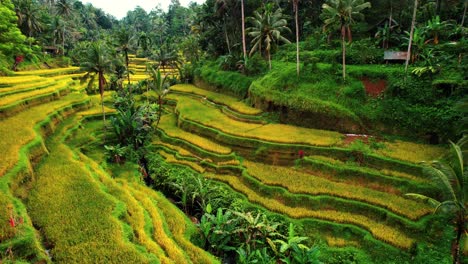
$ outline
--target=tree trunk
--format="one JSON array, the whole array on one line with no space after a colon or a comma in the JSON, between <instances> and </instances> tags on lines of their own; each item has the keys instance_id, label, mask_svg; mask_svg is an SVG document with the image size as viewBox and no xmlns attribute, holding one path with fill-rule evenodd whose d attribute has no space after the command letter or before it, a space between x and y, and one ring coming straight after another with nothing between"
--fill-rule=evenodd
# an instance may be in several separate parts
<instances>
[{"instance_id":1,"label":"tree trunk","mask_svg":"<svg viewBox=\"0 0 468 264\"><path fill-rule=\"evenodd\" d=\"M297 65L296 67L297 73L298 78L300 74L300 68L299 43L299 32L298 13L298 1L300 0L294 0L293 4L294 6L295 17L296 35L296 57Z\"/></svg>"},{"instance_id":2,"label":"tree trunk","mask_svg":"<svg viewBox=\"0 0 468 264\"><path fill-rule=\"evenodd\" d=\"M272 67L271 63L271 60L270 51L268 50L266 50L267 54L267 56L269 64L269 69L270 71Z\"/></svg>"},{"instance_id":3,"label":"tree trunk","mask_svg":"<svg viewBox=\"0 0 468 264\"><path fill-rule=\"evenodd\" d=\"M230 45L228 34L226 24L225 18L223 19L224 21L224 26L225 38L227 46L228 52L230 54L231 54Z\"/></svg>"},{"instance_id":4,"label":"tree trunk","mask_svg":"<svg viewBox=\"0 0 468 264\"><path fill-rule=\"evenodd\" d=\"M104 107L104 103L103 99L104 93L104 87L105 83L104 74L103 72L99 72L98 75L99 86L99 90L101 98L101 104L103 119L104 137L104 143L106 139L106 117Z\"/></svg>"},{"instance_id":5,"label":"tree trunk","mask_svg":"<svg viewBox=\"0 0 468 264\"><path fill-rule=\"evenodd\" d=\"M158 112L158 117L157 122L155 128L156 130L158 126L161 119L162 113L162 99L161 95L158 95L158 103L159 107Z\"/></svg>"},{"instance_id":6,"label":"tree trunk","mask_svg":"<svg viewBox=\"0 0 468 264\"><path fill-rule=\"evenodd\" d=\"M242 40L243 48L244 64L244 68L246 63L247 57L246 45L245 30L245 23L244 6L244 0L241 0L241 9L242 27Z\"/></svg>"},{"instance_id":7,"label":"tree trunk","mask_svg":"<svg viewBox=\"0 0 468 264\"><path fill-rule=\"evenodd\" d=\"M457 217L457 235L455 243L455 250L453 253L453 263L455 264L459 264L461 263L460 256L461 247L460 243L462 235L464 232L465 223L464 219L464 215L462 213L458 213L460 214Z\"/></svg>"},{"instance_id":8,"label":"tree trunk","mask_svg":"<svg viewBox=\"0 0 468 264\"><path fill-rule=\"evenodd\" d=\"M407 73L408 66L411 55L411 51L413 36L415 26L417 11L418 0L415 0L414 4L414 8L412 21L410 33L410 37L408 46L407 55L405 66L405 73Z\"/></svg>"},{"instance_id":9,"label":"tree trunk","mask_svg":"<svg viewBox=\"0 0 468 264\"><path fill-rule=\"evenodd\" d=\"M388 25L388 33L387 31L388 36L384 40L384 48L387 49L389 48L389 43L391 34L391 30L392 20L393 10L392 1L390 1L391 6L390 7L390 13Z\"/></svg>"},{"instance_id":10,"label":"tree trunk","mask_svg":"<svg viewBox=\"0 0 468 264\"><path fill-rule=\"evenodd\" d=\"M346 36L345 26L343 26L341 27L342 41L342 76L344 81L346 77L346 60L345 62L346 55L346 51L345 34Z\"/></svg>"},{"instance_id":11,"label":"tree trunk","mask_svg":"<svg viewBox=\"0 0 468 264\"><path fill-rule=\"evenodd\" d=\"M464 22L466 15L466 13L468 5L468 0L465 0L464 5L464 11L462 16L462 20L460 26L462 27L464 26Z\"/></svg>"},{"instance_id":12,"label":"tree trunk","mask_svg":"<svg viewBox=\"0 0 468 264\"><path fill-rule=\"evenodd\" d=\"M442 0L437 0L436 3L436 16L439 16L440 18L441 4Z\"/></svg>"},{"instance_id":13,"label":"tree trunk","mask_svg":"<svg viewBox=\"0 0 468 264\"><path fill-rule=\"evenodd\" d=\"M65 26L62 31L62 56L64 56L64 48L65 50L64 45L65 39L64 41L65 35Z\"/></svg>"},{"instance_id":14,"label":"tree trunk","mask_svg":"<svg viewBox=\"0 0 468 264\"><path fill-rule=\"evenodd\" d=\"M125 49L125 55L126 65L127 73L128 85L130 85L130 77L129 64L128 51L129 50Z\"/></svg>"}]
</instances>

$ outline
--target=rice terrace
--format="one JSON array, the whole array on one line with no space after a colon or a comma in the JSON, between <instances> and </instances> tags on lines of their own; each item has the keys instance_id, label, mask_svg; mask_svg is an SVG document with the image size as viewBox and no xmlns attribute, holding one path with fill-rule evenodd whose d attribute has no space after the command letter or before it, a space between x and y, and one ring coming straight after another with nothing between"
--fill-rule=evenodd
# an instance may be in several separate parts
<instances>
[{"instance_id":1,"label":"rice terrace","mask_svg":"<svg viewBox=\"0 0 468 264\"><path fill-rule=\"evenodd\" d=\"M0 13L0 264L15 263L227 263L296 263L425 263L468 263L468 32L465 21L468 1L415 0L409 1L311 0L224 0L152 2L152 9L132 6L117 15L96 1L63 0L1 0Z\"/></svg>"}]
</instances>

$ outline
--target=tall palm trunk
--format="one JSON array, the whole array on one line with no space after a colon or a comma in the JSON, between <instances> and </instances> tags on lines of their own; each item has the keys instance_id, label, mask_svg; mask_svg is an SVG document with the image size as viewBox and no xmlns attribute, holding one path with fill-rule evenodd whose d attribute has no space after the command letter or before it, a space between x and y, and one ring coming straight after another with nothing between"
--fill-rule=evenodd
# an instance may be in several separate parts
<instances>
[{"instance_id":1,"label":"tall palm trunk","mask_svg":"<svg viewBox=\"0 0 468 264\"><path fill-rule=\"evenodd\" d=\"M62 30L62 55L64 55L64 48L65 50L64 45L65 39L64 41L65 37L65 26Z\"/></svg>"},{"instance_id":2,"label":"tall palm trunk","mask_svg":"<svg viewBox=\"0 0 468 264\"><path fill-rule=\"evenodd\" d=\"M460 244L461 238L465 230L464 231L465 225L464 216L461 212L457 217L457 235L455 243L455 252L453 252L453 263L455 264L459 264L461 263L460 256L461 246Z\"/></svg>"},{"instance_id":3,"label":"tall palm trunk","mask_svg":"<svg viewBox=\"0 0 468 264\"><path fill-rule=\"evenodd\" d=\"M245 23L244 6L244 0L241 0L241 9L242 27L242 39L243 49L244 63L244 67L247 59L246 43L245 32Z\"/></svg>"},{"instance_id":4,"label":"tall palm trunk","mask_svg":"<svg viewBox=\"0 0 468 264\"><path fill-rule=\"evenodd\" d=\"M393 9L392 2L390 1L391 6L390 7L390 13L388 25L388 33L387 31L388 36L384 42L384 48L387 49L389 48L389 44L391 32L392 21Z\"/></svg>"},{"instance_id":5,"label":"tall palm trunk","mask_svg":"<svg viewBox=\"0 0 468 264\"><path fill-rule=\"evenodd\" d=\"M128 50L126 49L124 50L125 54L125 59L126 63L127 75L128 85L130 85L130 78L129 63Z\"/></svg>"},{"instance_id":6,"label":"tall palm trunk","mask_svg":"<svg viewBox=\"0 0 468 264\"><path fill-rule=\"evenodd\" d=\"M269 64L269 70L271 70L272 66L271 62L271 58L270 51L268 50L266 50L267 54L267 56Z\"/></svg>"},{"instance_id":7,"label":"tall palm trunk","mask_svg":"<svg viewBox=\"0 0 468 264\"><path fill-rule=\"evenodd\" d=\"M104 94L104 89L105 81L104 74L101 70L98 74L99 84L99 89L101 100L101 105L103 118L104 136L104 141L105 143L106 135L106 117L104 107L104 102L103 98Z\"/></svg>"},{"instance_id":8,"label":"tall palm trunk","mask_svg":"<svg viewBox=\"0 0 468 264\"><path fill-rule=\"evenodd\" d=\"M226 23L226 19L224 17L223 21L224 19L224 30L226 43L227 45L228 53L231 54L230 43L228 35Z\"/></svg>"},{"instance_id":9,"label":"tall palm trunk","mask_svg":"<svg viewBox=\"0 0 468 264\"><path fill-rule=\"evenodd\" d=\"M342 42L342 75L344 81L346 77L346 45L345 40L346 30L344 25L341 26Z\"/></svg>"},{"instance_id":10,"label":"tall palm trunk","mask_svg":"<svg viewBox=\"0 0 468 264\"><path fill-rule=\"evenodd\" d=\"M468 5L468 0L465 0L464 5L464 11L462 17L461 23L460 26L462 27L464 26L465 16L466 18L466 13Z\"/></svg>"},{"instance_id":11,"label":"tall palm trunk","mask_svg":"<svg viewBox=\"0 0 468 264\"><path fill-rule=\"evenodd\" d=\"M162 96L160 95L158 95L158 107L159 105L158 113L158 117L155 127L156 130L160 122L162 114Z\"/></svg>"},{"instance_id":12,"label":"tall palm trunk","mask_svg":"<svg viewBox=\"0 0 468 264\"><path fill-rule=\"evenodd\" d=\"M408 66L411 55L411 51L413 36L415 26L417 10L418 0L415 0L414 4L414 8L412 22L411 26L409 43L408 45L407 56L405 64L405 73L407 73Z\"/></svg>"},{"instance_id":13,"label":"tall palm trunk","mask_svg":"<svg viewBox=\"0 0 468 264\"><path fill-rule=\"evenodd\" d=\"M295 17L296 35L296 60L297 64L296 67L297 75L299 78L300 72L300 68L299 43L299 32L298 13L298 1L300 0L294 0L293 4L294 6Z\"/></svg>"}]
</instances>

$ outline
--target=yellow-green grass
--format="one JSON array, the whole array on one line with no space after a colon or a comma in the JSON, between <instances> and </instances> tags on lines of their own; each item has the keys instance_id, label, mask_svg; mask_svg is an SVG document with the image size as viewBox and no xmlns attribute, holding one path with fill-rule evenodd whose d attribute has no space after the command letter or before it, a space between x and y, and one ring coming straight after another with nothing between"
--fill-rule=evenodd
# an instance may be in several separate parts
<instances>
[{"instance_id":1,"label":"yellow-green grass","mask_svg":"<svg viewBox=\"0 0 468 264\"><path fill-rule=\"evenodd\" d=\"M171 237L166 234L164 226L163 216L159 213L159 209L156 207L156 203L149 197L144 193L138 190L134 189L132 193L141 203L145 209L149 212L152 220L154 232L153 237L161 246L165 251L170 259L177 264L190 263L188 258L183 251Z\"/></svg>"},{"instance_id":2,"label":"yellow-green grass","mask_svg":"<svg viewBox=\"0 0 468 264\"><path fill-rule=\"evenodd\" d=\"M40 229L49 242L54 246L51 251L54 260L59 263L148 263L148 259L135 248L124 235L123 228L118 218L126 209L125 205L103 191L99 183L89 173L85 168L85 164L75 159L72 151L57 139L52 139L50 153L42 162L36 173L37 180L34 187L31 191L28 200L28 210L34 222Z\"/></svg>"},{"instance_id":3,"label":"yellow-green grass","mask_svg":"<svg viewBox=\"0 0 468 264\"><path fill-rule=\"evenodd\" d=\"M329 247L339 247L354 246L359 247L359 243L357 241L349 240L351 239L346 239L339 237L331 235L325 235L324 237Z\"/></svg>"},{"instance_id":4,"label":"yellow-green grass","mask_svg":"<svg viewBox=\"0 0 468 264\"><path fill-rule=\"evenodd\" d=\"M43 77L36 75L32 75L30 76L0 76L0 86L7 86L20 84L25 83L33 83L37 81L43 80ZM2 88L0 88L0 89L4 89Z\"/></svg>"},{"instance_id":5,"label":"yellow-green grass","mask_svg":"<svg viewBox=\"0 0 468 264\"><path fill-rule=\"evenodd\" d=\"M231 149L227 147L221 145L212 141L202 137L185 131L177 127L177 122L175 114L169 114L167 115L162 115L160 123L158 129L163 130L168 136L179 139L184 140L194 145L211 152L222 154L231 154Z\"/></svg>"},{"instance_id":6,"label":"yellow-green grass","mask_svg":"<svg viewBox=\"0 0 468 264\"><path fill-rule=\"evenodd\" d=\"M42 79L38 79L37 81L33 82L26 82L20 83L10 86L6 88L1 88L0 91L0 97L2 97L11 94L24 92L32 90L42 89L43 88L51 85L55 82L53 79L49 78L44 78Z\"/></svg>"},{"instance_id":7,"label":"yellow-green grass","mask_svg":"<svg viewBox=\"0 0 468 264\"><path fill-rule=\"evenodd\" d=\"M153 144L158 145L160 145L166 147L179 153L181 156L192 157L200 159L202 158L198 157L189 151L179 146L173 145L163 142L159 139L155 139L157 140L153 141Z\"/></svg>"},{"instance_id":8,"label":"yellow-green grass","mask_svg":"<svg viewBox=\"0 0 468 264\"><path fill-rule=\"evenodd\" d=\"M160 245L156 243L151 234L148 234L145 229L146 225L145 218L145 210L142 206L139 200L134 197L126 180L119 180L119 182L112 180L110 176L102 170L98 164L83 154L79 154L81 160L87 164L92 172L98 177L98 180L104 184L107 192L119 200L125 203L128 212L125 215L125 220L131 227L139 244L146 248L147 251L155 255L163 263L170 263L170 260L168 259Z\"/></svg>"},{"instance_id":9,"label":"yellow-green grass","mask_svg":"<svg viewBox=\"0 0 468 264\"><path fill-rule=\"evenodd\" d=\"M2 97L0 101L0 108L4 107L29 98L34 98L42 95L46 95L54 93L59 93L64 90L69 88L69 84L70 86L71 80L64 80L46 88L20 93L10 95Z\"/></svg>"},{"instance_id":10,"label":"yellow-green grass","mask_svg":"<svg viewBox=\"0 0 468 264\"><path fill-rule=\"evenodd\" d=\"M237 191L247 196L248 200L264 207L269 210L276 212L281 213L293 218L315 218L346 224L352 224L363 228L371 232L372 235L377 239L397 247L405 249L409 249L415 241L399 230L381 223L375 220L362 215L332 210L312 210L307 208L293 207L288 206L280 202L281 196L277 199L265 198L241 182L237 176L223 175L222 176L209 173L203 174L208 178L224 182L228 184Z\"/></svg>"},{"instance_id":11,"label":"yellow-green grass","mask_svg":"<svg viewBox=\"0 0 468 264\"><path fill-rule=\"evenodd\" d=\"M176 109L182 118L200 123L206 126L214 128L228 134L237 136L262 140L280 143L289 143L306 144L318 146L333 146L340 142L342 135L336 132L323 130L305 128L282 124L265 124L267 125L248 123L234 120L225 115L220 111L211 107L196 99L181 95L177 95L171 94L169 98L176 99L178 102Z\"/></svg>"},{"instance_id":12,"label":"yellow-green grass","mask_svg":"<svg viewBox=\"0 0 468 264\"><path fill-rule=\"evenodd\" d=\"M59 81L65 79L77 79L82 77L87 73L84 72L80 73L64 74L50 77L57 81Z\"/></svg>"},{"instance_id":13,"label":"yellow-green grass","mask_svg":"<svg viewBox=\"0 0 468 264\"><path fill-rule=\"evenodd\" d=\"M252 115L257 115L263 112L259 109L251 107L240 101L240 100L230 96L201 89L193 85L189 84L176 84L178 85L171 86L170 89L175 91L189 93L204 96L208 99L216 103L225 105L233 110L243 114Z\"/></svg>"},{"instance_id":14,"label":"yellow-green grass","mask_svg":"<svg viewBox=\"0 0 468 264\"><path fill-rule=\"evenodd\" d=\"M31 76L37 75L42 76L57 75L61 75L73 73L78 71L81 69L78 67L65 67L65 68L45 69L29 71L25 71L15 72L15 75L21 75L19 76L29 75L33 75Z\"/></svg>"},{"instance_id":15,"label":"yellow-green grass","mask_svg":"<svg viewBox=\"0 0 468 264\"><path fill-rule=\"evenodd\" d=\"M175 240L185 251L189 256L193 263L197 264L220 263L213 256L196 246L190 242L190 236L197 232L193 223L177 207L164 197L164 195L140 184L132 183L132 186L142 192L147 196L152 198L157 204L160 211L163 215L168 227L173 235Z\"/></svg>"},{"instance_id":16,"label":"yellow-green grass","mask_svg":"<svg viewBox=\"0 0 468 264\"><path fill-rule=\"evenodd\" d=\"M328 195L355 200L379 206L387 209L397 214L402 215L410 219L415 220L433 212L433 208L428 205L416 201L403 198L403 197L358 186L339 182L334 182L324 178L315 176L310 174L283 167L266 165L245 160L243 164L247 169L249 174L259 180L264 184L281 186L293 193L301 193L313 195Z\"/></svg>"},{"instance_id":17,"label":"yellow-green grass","mask_svg":"<svg viewBox=\"0 0 468 264\"><path fill-rule=\"evenodd\" d=\"M59 100L27 109L11 117L4 119L0 122L0 135L9 135L3 137L0 146L0 153L2 153L2 157L0 160L0 176L2 176L18 162L20 149L24 145L33 140L38 136L34 128L36 124L42 121L47 120L52 113L60 111L76 103L89 100L84 95L80 94L71 94L64 97Z\"/></svg>"},{"instance_id":18,"label":"yellow-green grass","mask_svg":"<svg viewBox=\"0 0 468 264\"><path fill-rule=\"evenodd\" d=\"M424 179L415 175L413 175L399 171L387 169L374 169L370 167L358 167L361 169L371 173L387 175L389 176L408 179L421 182L421 181L425 181ZM313 156L308 156L304 158L307 159L311 158L312 159L321 161L340 166L347 167L349 166L344 162L340 160L329 157L317 155L311 155Z\"/></svg>"},{"instance_id":19,"label":"yellow-green grass","mask_svg":"<svg viewBox=\"0 0 468 264\"><path fill-rule=\"evenodd\" d=\"M143 74L136 74L134 75L130 75L131 82L132 81L138 81L145 80L149 78L149 75Z\"/></svg>"},{"instance_id":20,"label":"yellow-green grass","mask_svg":"<svg viewBox=\"0 0 468 264\"><path fill-rule=\"evenodd\" d=\"M423 161L428 161L439 158L442 155L448 150L441 146L430 145L397 140L394 142L386 142L385 147L375 151L379 154L396 159L413 162L415 163Z\"/></svg>"},{"instance_id":21,"label":"yellow-green grass","mask_svg":"<svg viewBox=\"0 0 468 264\"><path fill-rule=\"evenodd\" d=\"M164 158L166 162L174 164L178 164L182 165L187 166L200 173L202 173L206 170L204 168L196 163L189 161L185 160L181 160L177 159L174 155L167 153L164 151L159 151L159 154Z\"/></svg>"}]
</instances>

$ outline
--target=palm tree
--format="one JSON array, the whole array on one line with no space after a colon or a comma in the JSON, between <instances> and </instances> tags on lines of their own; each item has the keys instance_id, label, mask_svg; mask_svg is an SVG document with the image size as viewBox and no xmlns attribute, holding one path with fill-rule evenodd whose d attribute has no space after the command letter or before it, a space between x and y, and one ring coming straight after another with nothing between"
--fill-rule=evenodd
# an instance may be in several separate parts
<instances>
[{"instance_id":1,"label":"palm tree","mask_svg":"<svg viewBox=\"0 0 468 264\"><path fill-rule=\"evenodd\" d=\"M242 29L242 39L243 51L243 55L244 63L246 62L247 58L246 44L245 29L245 22L244 5L244 0L241 0L241 11Z\"/></svg>"},{"instance_id":2,"label":"palm tree","mask_svg":"<svg viewBox=\"0 0 468 264\"><path fill-rule=\"evenodd\" d=\"M416 17L417 12L418 0L415 0L414 3L413 17L412 20L411 27L409 35L409 41L408 45L407 56L405 64L405 73L406 73L408 68L409 62L411 55L411 49L413 37L414 29L415 29Z\"/></svg>"},{"instance_id":3,"label":"palm tree","mask_svg":"<svg viewBox=\"0 0 468 264\"><path fill-rule=\"evenodd\" d=\"M167 94L168 90L168 84L166 83L167 77L166 73L163 77L161 74L161 71L158 69L154 69L149 63L147 66L147 71L150 76L147 83L147 89L149 90L153 90L157 93L158 97L158 108L159 106L158 113L157 122L155 126L156 127L156 129L159 124L161 118L162 112L162 101L163 97Z\"/></svg>"},{"instance_id":4,"label":"palm tree","mask_svg":"<svg viewBox=\"0 0 468 264\"><path fill-rule=\"evenodd\" d=\"M31 38L36 32L41 32L44 26L41 20L41 11L40 6L36 3L30 0L22 1L17 1L13 2L15 6L15 10L18 17L18 22L19 26L24 34Z\"/></svg>"},{"instance_id":5,"label":"palm tree","mask_svg":"<svg viewBox=\"0 0 468 264\"><path fill-rule=\"evenodd\" d=\"M455 243L456 249L453 253L453 257L454 263L460 263L460 242L462 235L468 231L467 226L468 215L466 206L468 203L468 173L467 166L468 160L464 159L465 145L468 141L468 136L465 135L457 144L450 141L450 151L448 156L441 160L435 160L428 163L424 163L424 172L435 181L442 191L444 201L438 201L432 198L419 194L409 193L407 196L425 201L435 206L435 213L445 208L449 212L454 214L455 222L457 233Z\"/></svg>"},{"instance_id":6,"label":"palm tree","mask_svg":"<svg viewBox=\"0 0 468 264\"><path fill-rule=\"evenodd\" d=\"M273 6L271 3L264 6L262 13L254 10L254 16L247 19L252 23L252 27L247 28L248 34L253 37L252 42L253 46L250 52L251 56L257 49L261 54L264 49L264 51L269 63L269 67L271 70L271 52L278 42L290 43L291 42L281 35L284 32L290 32L290 30L287 26L287 22L282 13L281 7L273 12ZM261 44L264 43L264 46Z\"/></svg>"},{"instance_id":7,"label":"palm tree","mask_svg":"<svg viewBox=\"0 0 468 264\"><path fill-rule=\"evenodd\" d=\"M130 84L130 77L129 64L129 60L128 53L130 49L130 44L132 37L130 33L128 28L121 28L117 33L117 39L120 51L124 52L125 59L125 63L127 70L127 76L128 84Z\"/></svg>"},{"instance_id":8,"label":"palm tree","mask_svg":"<svg viewBox=\"0 0 468 264\"><path fill-rule=\"evenodd\" d=\"M179 59L177 54L175 50L172 49L166 45L164 45L160 47L159 51L154 54L153 59L159 63L159 67L161 68L164 73L167 67L175 68L179 69L178 65Z\"/></svg>"},{"instance_id":9,"label":"palm tree","mask_svg":"<svg viewBox=\"0 0 468 264\"><path fill-rule=\"evenodd\" d=\"M59 0L55 2L55 11L58 16L62 17L63 21L62 32L62 38L61 36L62 42L62 54L65 54L65 37L67 25L71 18L73 17L74 13L73 7L72 3L68 0Z\"/></svg>"},{"instance_id":10,"label":"palm tree","mask_svg":"<svg viewBox=\"0 0 468 264\"><path fill-rule=\"evenodd\" d=\"M148 56L148 52L152 43L151 39L146 33L142 32L141 31L139 38L138 36L138 41L137 45L142 48L144 55L144 56Z\"/></svg>"},{"instance_id":11,"label":"palm tree","mask_svg":"<svg viewBox=\"0 0 468 264\"><path fill-rule=\"evenodd\" d=\"M68 18L72 17L73 13L73 4L68 0L59 0L55 2L55 8L57 15L67 18Z\"/></svg>"},{"instance_id":12,"label":"palm tree","mask_svg":"<svg viewBox=\"0 0 468 264\"><path fill-rule=\"evenodd\" d=\"M346 54L346 48L345 39L346 37L350 43L352 41L351 30L350 26L355 22L355 18L362 18L363 14L360 12L366 8L370 8L371 4L368 2L364 2L364 0L329 0L322 5L323 10L321 15L324 20L324 30L327 30L331 28L339 28L341 32L342 42L342 49L343 81L346 77L346 62L345 58Z\"/></svg>"},{"instance_id":13,"label":"palm tree","mask_svg":"<svg viewBox=\"0 0 468 264\"><path fill-rule=\"evenodd\" d=\"M109 49L104 43L97 41L99 42L94 42L88 46L88 48L84 58L80 65L81 70L87 72L82 79L83 82L88 80L88 87L92 87L97 75L98 79L98 84L101 101L102 112L103 116L104 128L105 130L105 123L106 119L105 114L103 101L104 91L105 86L107 83L105 76L105 74L112 72L113 62Z\"/></svg>"},{"instance_id":14,"label":"palm tree","mask_svg":"<svg viewBox=\"0 0 468 264\"><path fill-rule=\"evenodd\" d=\"M299 51L299 29L298 18L299 0L293 0L293 7L295 15L295 19L296 35L296 52L297 70L297 76L299 76L300 72L300 67L299 62L300 64Z\"/></svg>"}]
</instances>

